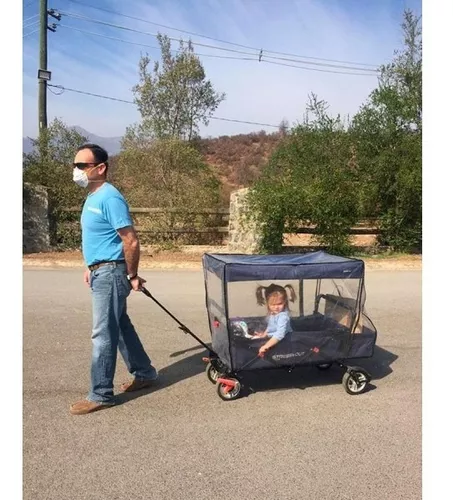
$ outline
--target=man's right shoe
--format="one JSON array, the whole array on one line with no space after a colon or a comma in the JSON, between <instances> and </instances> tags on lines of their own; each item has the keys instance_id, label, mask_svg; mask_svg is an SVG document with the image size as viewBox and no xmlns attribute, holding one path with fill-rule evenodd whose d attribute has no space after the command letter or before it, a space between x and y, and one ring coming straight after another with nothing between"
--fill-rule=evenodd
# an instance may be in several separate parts
<instances>
[{"instance_id":1,"label":"man's right shoe","mask_svg":"<svg viewBox=\"0 0 453 500\"><path fill-rule=\"evenodd\" d=\"M123 383L120 387L121 392L132 392L137 391L153 386L157 380L157 376L153 379L145 379L135 378L128 382Z\"/></svg>"}]
</instances>

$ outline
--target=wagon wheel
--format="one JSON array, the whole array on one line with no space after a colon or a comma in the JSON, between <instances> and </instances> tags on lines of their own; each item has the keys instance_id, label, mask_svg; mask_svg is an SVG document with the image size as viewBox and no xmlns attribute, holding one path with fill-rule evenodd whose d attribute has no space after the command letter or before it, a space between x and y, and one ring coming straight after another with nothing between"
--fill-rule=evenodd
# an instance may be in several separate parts
<instances>
[{"instance_id":1,"label":"wagon wheel","mask_svg":"<svg viewBox=\"0 0 453 500\"><path fill-rule=\"evenodd\" d=\"M236 399L240 396L241 388L241 384L237 379L233 378L228 378L228 381L234 383L234 386L230 385L217 381L217 393L222 400L227 401Z\"/></svg>"},{"instance_id":2,"label":"wagon wheel","mask_svg":"<svg viewBox=\"0 0 453 500\"><path fill-rule=\"evenodd\" d=\"M325 371L331 368L332 367L332 363L323 363L325 364L320 364L316 365L317 368L322 371Z\"/></svg>"},{"instance_id":3,"label":"wagon wheel","mask_svg":"<svg viewBox=\"0 0 453 500\"><path fill-rule=\"evenodd\" d=\"M363 393L369 381L369 377L367 373L359 369L357 369L350 372L346 372L343 376L342 382L345 389L348 394L353 395L357 395Z\"/></svg>"},{"instance_id":4,"label":"wagon wheel","mask_svg":"<svg viewBox=\"0 0 453 500\"><path fill-rule=\"evenodd\" d=\"M218 376L219 378L219 373L216 369L212 364L213 363L209 362L206 367L205 372L207 376L207 377L211 383L216 384L217 380Z\"/></svg>"}]
</instances>

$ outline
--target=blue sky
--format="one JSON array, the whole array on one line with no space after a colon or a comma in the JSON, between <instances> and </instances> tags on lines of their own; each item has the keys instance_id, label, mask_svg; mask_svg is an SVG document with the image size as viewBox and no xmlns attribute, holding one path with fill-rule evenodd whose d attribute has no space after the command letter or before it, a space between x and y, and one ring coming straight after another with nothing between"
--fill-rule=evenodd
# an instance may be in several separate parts
<instances>
[{"instance_id":1,"label":"blue sky","mask_svg":"<svg viewBox=\"0 0 453 500\"><path fill-rule=\"evenodd\" d=\"M391 60L394 50L401 47L402 38L400 26L404 9L408 7L421 14L421 1L409 0L182 0L78 0L84 3L173 27L253 47L310 57L359 62L378 65ZM216 89L226 93L226 99L215 112L216 116L278 125L284 117L292 124L302 118L308 94L312 91L329 103L331 112L353 115L377 83L376 77L336 74L262 63L257 61L226 59L201 56L208 77ZM159 49L134 45L76 31L72 28L157 47L156 37L123 30L64 15L56 33L48 32L48 67L52 72L52 84L133 101L132 87L137 83L139 54L147 51L152 58L159 58ZM78 125L100 136L121 136L127 126L138 121L140 117L134 105L106 100L66 91L60 96L48 93L48 120L58 117L69 125ZM35 32L40 0L24 0L23 77L23 134L34 137L37 133L37 78L39 33ZM84 6L68 0L49 0L49 8L151 33L162 32L174 37L231 49L257 52L155 26ZM228 135L264 129L271 132L271 128L212 120L207 128L201 127L202 136ZM194 47L197 53L238 57L248 56L204 47Z\"/></svg>"}]
</instances>

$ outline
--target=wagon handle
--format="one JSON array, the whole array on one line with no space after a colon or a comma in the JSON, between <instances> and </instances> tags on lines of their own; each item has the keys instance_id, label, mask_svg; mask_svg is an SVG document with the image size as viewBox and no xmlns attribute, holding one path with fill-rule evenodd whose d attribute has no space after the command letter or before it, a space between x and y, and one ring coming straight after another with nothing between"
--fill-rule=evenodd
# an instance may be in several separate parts
<instances>
[{"instance_id":1,"label":"wagon handle","mask_svg":"<svg viewBox=\"0 0 453 500\"><path fill-rule=\"evenodd\" d=\"M210 356L216 356L212 349L197 336L186 326L178 319L164 306L144 287L142 287L141 290L146 296L152 300L163 310L178 324L180 329L185 333L190 335L204 347L208 350Z\"/></svg>"}]
</instances>

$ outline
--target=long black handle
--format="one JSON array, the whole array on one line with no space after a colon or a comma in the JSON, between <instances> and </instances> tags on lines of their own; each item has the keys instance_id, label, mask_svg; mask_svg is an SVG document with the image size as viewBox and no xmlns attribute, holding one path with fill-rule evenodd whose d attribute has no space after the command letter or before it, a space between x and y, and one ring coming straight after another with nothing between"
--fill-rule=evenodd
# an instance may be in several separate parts
<instances>
[{"instance_id":1,"label":"long black handle","mask_svg":"<svg viewBox=\"0 0 453 500\"><path fill-rule=\"evenodd\" d=\"M206 344L187 327L177 318L164 306L144 287L140 290L148 297L152 300L162 309L178 324L180 329L186 333L190 335L196 340L204 347L206 348L211 356L215 354L210 347Z\"/></svg>"}]
</instances>

